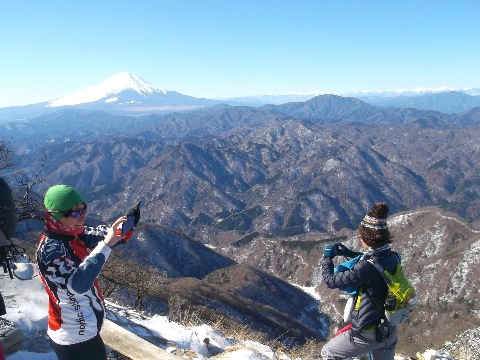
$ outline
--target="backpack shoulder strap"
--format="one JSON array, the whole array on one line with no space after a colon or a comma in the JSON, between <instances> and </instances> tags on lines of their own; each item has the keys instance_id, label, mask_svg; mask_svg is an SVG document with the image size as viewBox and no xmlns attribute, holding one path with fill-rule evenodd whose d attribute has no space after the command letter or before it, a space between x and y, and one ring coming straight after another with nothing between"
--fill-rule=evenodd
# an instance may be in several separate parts
<instances>
[{"instance_id":1,"label":"backpack shoulder strap","mask_svg":"<svg viewBox=\"0 0 480 360\"><path fill-rule=\"evenodd\" d=\"M399 264L401 264L401 257L397 252L393 251L391 252L397 257L398 263Z\"/></svg>"},{"instance_id":2,"label":"backpack shoulder strap","mask_svg":"<svg viewBox=\"0 0 480 360\"><path fill-rule=\"evenodd\" d=\"M392 281L388 277L385 273L385 271L381 265L376 262L373 258L370 258L366 261L373 265L380 274L385 282L386 282L388 286L389 283L390 285Z\"/></svg>"}]
</instances>

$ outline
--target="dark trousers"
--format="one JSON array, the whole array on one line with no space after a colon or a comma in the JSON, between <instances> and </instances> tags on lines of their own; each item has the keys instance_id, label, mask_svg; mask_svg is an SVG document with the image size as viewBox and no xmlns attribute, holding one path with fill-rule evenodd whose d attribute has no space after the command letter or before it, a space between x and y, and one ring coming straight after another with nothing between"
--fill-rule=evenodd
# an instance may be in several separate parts
<instances>
[{"instance_id":1,"label":"dark trousers","mask_svg":"<svg viewBox=\"0 0 480 360\"><path fill-rule=\"evenodd\" d=\"M57 344L50 339L50 345L54 350L59 360L106 360L107 358L106 349L102 339L98 333L94 338L80 343L68 345L61 345Z\"/></svg>"},{"instance_id":2,"label":"dark trousers","mask_svg":"<svg viewBox=\"0 0 480 360\"><path fill-rule=\"evenodd\" d=\"M333 338L322 347L321 354L323 360L335 360L348 359L371 352L373 360L393 360L395 356L395 349L398 339L396 326L390 328L390 336L382 342L377 342L375 332L363 333L353 336L351 334L351 330L346 331Z\"/></svg>"}]
</instances>

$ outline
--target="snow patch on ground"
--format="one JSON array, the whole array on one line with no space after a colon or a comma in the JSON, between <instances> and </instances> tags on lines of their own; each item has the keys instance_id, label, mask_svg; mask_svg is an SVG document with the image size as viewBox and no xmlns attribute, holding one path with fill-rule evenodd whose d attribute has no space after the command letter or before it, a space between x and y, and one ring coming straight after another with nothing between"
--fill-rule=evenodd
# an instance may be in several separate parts
<instances>
[{"instance_id":1,"label":"snow patch on ground","mask_svg":"<svg viewBox=\"0 0 480 360\"><path fill-rule=\"evenodd\" d=\"M480 240L471 245L468 250L464 252L463 260L456 269L452 276L450 291L441 297L443 301L444 300L450 302L454 301L459 293L465 288L466 295L470 295L472 291L478 292L478 289L473 289L469 284L471 283L469 275L471 274L471 270L480 260Z\"/></svg>"}]
</instances>

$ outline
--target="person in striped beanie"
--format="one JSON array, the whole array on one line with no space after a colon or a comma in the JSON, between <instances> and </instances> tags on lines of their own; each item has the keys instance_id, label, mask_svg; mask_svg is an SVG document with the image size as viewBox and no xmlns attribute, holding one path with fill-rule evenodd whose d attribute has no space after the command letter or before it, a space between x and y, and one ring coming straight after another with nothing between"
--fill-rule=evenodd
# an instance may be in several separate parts
<instances>
[{"instance_id":1,"label":"person in striped beanie","mask_svg":"<svg viewBox=\"0 0 480 360\"><path fill-rule=\"evenodd\" d=\"M394 273L400 258L390 247L392 239L387 222L389 207L385 202L379 202L374 204L368 213L364 216L359 225L358 232L358 239L364 249L363 253L356 252L339 243L327 245L324 250L322 264L322 277L327 287L340 289L351 294L348 303L352 305L344 310L344 327L322 347L321 354L323 360L330 360L347 359L360 356L370 352L373 359L390 360L394 359L397 340L397 326L387 326L384 320L385 314L383 307L388 290L387 285L378 271L368 260L372 259L390 273ZM341 271L335 271L334 258L340 255L352 259L348 262L348 266L343 266Z\"/></svg>"}]
</instances>

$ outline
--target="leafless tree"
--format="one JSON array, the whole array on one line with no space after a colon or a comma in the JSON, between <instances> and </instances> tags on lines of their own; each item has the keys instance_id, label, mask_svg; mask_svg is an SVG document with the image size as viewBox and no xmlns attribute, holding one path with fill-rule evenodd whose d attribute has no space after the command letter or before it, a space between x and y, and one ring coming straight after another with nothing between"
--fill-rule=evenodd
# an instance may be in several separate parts
<instances>
[{"instance_id":1,"label":"leafless tree","mask_svg":"<svg viewBox=\"0 0 480 360\"><path fill-rule=\"evenodd\" d=\"M157 291L159 285L165 285L168 283L166 275L160 270L156 268L149 266L144 265L140 266L137 265L133 274L133 275L136 280L132 287L135 294L134 308L137 309L142 305L142 300L146 297L155 295Z\"/></svg>"},{"instance_id":2,"label":"leafless tree","mask_svg":"<svg viewBox=\"0 0 480 360\"><path fill-rule=\"evenodd\" d=\"M28 219L44 220L42 208L42 200L34 196L36 194L33 190L37 185L46 181L46 178L42 176L42 175L47 157L45 153L44 154L39 169L31 178L23 172L20 172L14 175L18 184L23 190L22 192L23 196L16 199L16 205L18 218L18 222Z\"/></svg>"},{"instance_id":3,"label":"leafless tree","mask_svg":"<svg viewBox=\"0 0 480 360\"><path fill-rule=\"evenodd\" d=\"M123 287L126 287L132 280L131 275L129 269L131 265L128 260L124 261L114 253L107 261L102 269L101 275L102 281L102 288L103 294L107 297L111 296L115 292Z\"/></svg>"},{"instance_id":4,"label":"leafless tree","mask_svg":"<svg viewBox=\"0 0 480 360\"><path fill-rule=\"evenodd\" d=\"M158 291L159 287L168 283L167 275L162 271L156 268L130 260L124 257L116 255L110 257L104 266L101 275L104 295L108 297L118 290L124 288L131 292L134 296L134 308L140 308L142 301L145 297L153 297Z\"/></svg>"},{"instance_id":5,"label":"leafless tree","mask_svg":"<svg viewBox=\"0 0 480 360\"><path fill-rule=\"evenodd\" d=\"M29 219L43 220L42 203L35 195L34 188L39 184L47 180L42 175L47 157L45 153L41 162L38 170L31 178L25 172L16 172L12 175L10 177L15 179L20 189L22 189L15 197L15 203L17 211L17 222ZM14 150L8 140L0 139L0 171L14 168L21 162L15 158Z\"/></svg>"},{"instance_id":6,"label":"leafless tree","mask_svg":"<svg viewBox=\"0 0 480 360\"><path fill-rule=\"evenodd\" d=\"M15 167L18 163L19 162L14 159L14 152L12 148L10 143L6 140L2 139L0 139L0 171Z\"/></svg>"}]
</instances>

